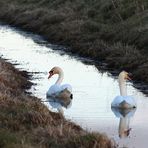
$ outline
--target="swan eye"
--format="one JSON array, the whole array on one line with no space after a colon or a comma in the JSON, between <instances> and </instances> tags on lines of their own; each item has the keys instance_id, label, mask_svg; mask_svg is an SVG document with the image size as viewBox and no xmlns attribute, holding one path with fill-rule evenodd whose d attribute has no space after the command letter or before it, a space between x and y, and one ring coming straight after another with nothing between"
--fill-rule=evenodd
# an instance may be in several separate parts
<instances>
[{"instance_id":1,"label":"swan eye","mask_svg":"<svg viewBox=\"0 0 148 148\"><path fill-rule=\"evenodd\" d=\"M48 72L50 73L49 74L48 79L52 77L54 75L54 71L52 70Z\"/></svg>"},{"instance_id":2,"label":"swan eye","mask_svg":"<svg viewBox=\"0 0 148 148\"><path fill-rule=\"evenodd\" d=\"M48 73L53 74L53 70L52 70Z\"/></svg>"}]
</instances>

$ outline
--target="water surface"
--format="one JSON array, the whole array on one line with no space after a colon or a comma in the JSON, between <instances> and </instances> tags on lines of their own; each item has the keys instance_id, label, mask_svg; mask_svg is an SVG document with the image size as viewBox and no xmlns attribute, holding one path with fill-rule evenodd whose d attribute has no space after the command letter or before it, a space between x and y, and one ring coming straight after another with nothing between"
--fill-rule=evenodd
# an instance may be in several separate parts
<instances>
[{"instance_id":1,"label":"water surface","mask_svg":"<svg viewBox=\"0 0 148 148\"><path fill-rule=\"evenodd\" d=\"M33 73L33 77L32 82L37 85L33 85L30 91L36 96L43 99L42 100L46 100L46 92L51 85L57 80L57 76L55 76L49 80L47 79L48 75L48 71L54 66L59 66L63 69L64 73L64 79L63 83L68 83L72 85L74 97L71 106L67 109L63 107L65 118L70 119L80 125L84 128L90 131L98 131L106 134L110 137L116 140L117 143L119 143L120 147L139 148L146 148L148 144L148 139L147 141L148 133L148 119L147 115L148 109L148 98L143 94L133 87L131 83L128 82L127 86L128 90L128 94L134 96L137 101L138 106L134 114L127 117L131 119L129 125L131 129L128 137L124 138L119 138L118 131L120 116L116 117L112 110L110 105L114 97L119 94L118 83L116 79L111 78L107 72L102 73L98 71L94 65L86 65L79 60L66 54L62 51L55 50L51 49L57 47L55 45L51 45L38 36L18 31L13 28L6 26L0 26L0 56L7 59L12 63L19 63L16 67L29 72ZM45 103L52 111L58 111L47 102ZM34 42L38 41L39 43Z\"/></svg>"}]
</instances>

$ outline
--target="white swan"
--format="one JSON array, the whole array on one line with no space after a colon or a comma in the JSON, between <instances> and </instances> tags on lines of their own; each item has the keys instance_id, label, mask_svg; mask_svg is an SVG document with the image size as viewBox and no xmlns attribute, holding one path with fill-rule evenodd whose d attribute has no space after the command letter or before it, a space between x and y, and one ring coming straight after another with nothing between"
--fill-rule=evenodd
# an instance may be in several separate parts
<instances>
[{"instance_id":1,"label":"white swan","mask_svg":"<svg viewBox=\"0 0 148 148\"><path fill-rule=\"evenodd\" d=\"M49 72L49 74L48 79L52 77L54 74L58 74L58 78L54 85L52 85L49 89L46 94L47 97L52 97L62 99L64 101L68 99L72 99L72 89L71 85L67 84L61 85L62 81L63 81L64 75L63 70L59 67L53 67Z\"/></svg>"},{"instance_id":2,"label":"white swan","mask_svg":"<svg viewBox=\"0 0 148 148\"><path fill-rule=\"evenodd\" d=\"M129 78L129 73L125 72L127 71L122 71L119 75L118 82L119 80L120 95L120 96L115 97L111 105L111 107L122 108L135 108L137 106L136 103L135 99L131 96L127 96L126 80L131 80L130 76Z\"/></svg>"}]
</instances>

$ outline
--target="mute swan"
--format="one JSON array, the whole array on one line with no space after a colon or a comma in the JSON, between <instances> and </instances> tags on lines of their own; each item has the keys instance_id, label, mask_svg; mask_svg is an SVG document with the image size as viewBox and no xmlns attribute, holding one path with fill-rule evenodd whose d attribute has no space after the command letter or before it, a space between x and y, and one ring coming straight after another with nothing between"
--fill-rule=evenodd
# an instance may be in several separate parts
<instances>
[{"instance_id":1,"label":"mute swan","mask_svg":"<svg viewBox=\"0 0 148 148\"><path fill-rule=\"evenodd\" d=\"M63 81L64 75L63 70L59 67L53 67L49 72L49 74L48 79L52 77L54 74L58 74L58 78L54 85L52 85L49 89L46 94L47 98L49 97L58 98L64 101L68 99L72 99L73 95L72 94L72 89L71 85L67 84L61 85L62 81Z\"/></svg>"},{"instance_id":2,"label":"mute swan","mask_svg":"<svg viewBox=\"0 0 148 148\"><path fill-rule=\"evenodd\" d=\"M122 71L119 75L118 79L119 83L120 92L120 96L115 97L111 105L111 107L122 108L135 108L137 106L136 103L136 102L132 96L127 96L126 80L131 80L130 76L129 78L129 73L125 72L127 71Z\"/></svg>"}]
</instances>

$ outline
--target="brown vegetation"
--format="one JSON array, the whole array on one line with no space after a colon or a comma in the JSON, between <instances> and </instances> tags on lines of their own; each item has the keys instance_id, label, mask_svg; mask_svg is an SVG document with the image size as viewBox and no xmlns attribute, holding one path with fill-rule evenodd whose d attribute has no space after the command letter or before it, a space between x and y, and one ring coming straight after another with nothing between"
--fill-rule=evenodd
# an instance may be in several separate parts
<instances>
[{"instance_id":1,"label":"brown vegetation","mask_svg":"<svg viewBox=\"0 0 148 148\"><path fill-rule=\"evenodd\" d=\"M147 58L148 54L147 50L148 46L147 38L148 34L148 26L147 28L148 18L148 0L105 0L107 1L99 0L100 1L92 0L78 0L74 1L68 0L63 1L63 0L50 1L46 0L4 0L6 1L0 0L0 7L1 11L0 16L0 20L2 21L42 35L49 41L54 42L68 46L67 51L86 57L93 59L97 61L105 62L108 69L111 70L119 71L123 69L133 73L134 79L137 82L141 81L147 84L148 82L148 63Z\"/></svg>"},{"instance_id":2,"label":"brown vegetation","mask_svg":"<svg viewBox=\"0 0 148 148\"><path fill-rule=\"evenodd\" d=\"M66 120L62 115L49 111L45 105L41 103L40 99L36 98L25 93L25 88L31 86L31 83L27 79L27 73L23 71L19 71L14 68L11 64L7 63L0 58L0 147L3 148L44 148L48 147L56 148L60 147L61 148L76 148L81 147L90 148L94 147L99 148L110 148L115 147L113 141L109 140L107 136L97 133L89 133L85 131L79 126L71 122Z\"/></svg>"}]
</instances>

